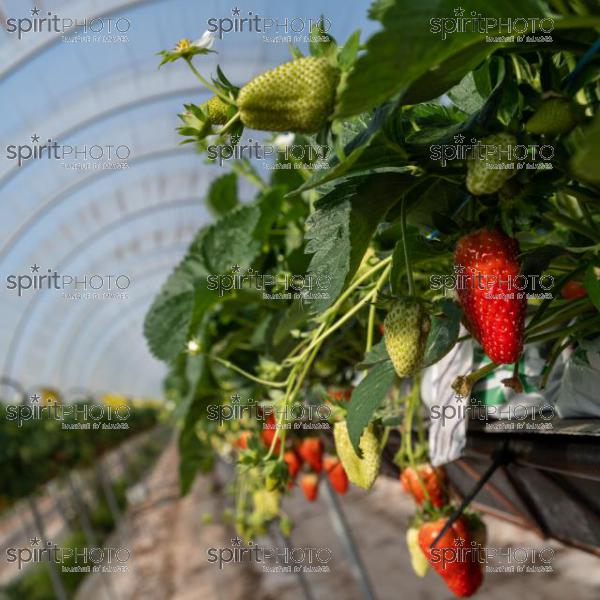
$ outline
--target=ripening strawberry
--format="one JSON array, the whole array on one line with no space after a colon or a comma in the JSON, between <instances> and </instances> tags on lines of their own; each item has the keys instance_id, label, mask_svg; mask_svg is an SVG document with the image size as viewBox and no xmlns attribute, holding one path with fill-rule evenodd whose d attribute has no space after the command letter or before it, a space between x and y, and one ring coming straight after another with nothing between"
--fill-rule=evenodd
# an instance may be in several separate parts
<instances>
[{"instance_id":1,"label":"ripening strawberry","mask_svg":"<svg viewBox=\"0 0 600 600\"><path fill-rule=\"evenodd\" d=\"M414 468L409 466L403 470L400 476L401 485L404 491L411 494L419 506L426 501L430 501L433 506L437 508L442 508L448 502L447 487L447 480L445 472L443 468L434 468L430 463L423 463L418 465Z\"/></svg>"},{"instance_id":2,"label":"ripening strawberry","mask_svg":"<svg viewBox=\"0 0 600 600\"><path fill-rule=\"evenodd\" d=\"M341 72L325 58L312 56L297 59L281 65L254 78L240 90L237 103L243 125L253 129L272 131L289 131L310 133L319 132L333 112L336 90Z\"/></svg>"},{"instance_id":3,"label":"ripening strawberry","mask_svg":"<svg viewBox=\"0 0 600 600\"><path fill-rule=\"evenodd\" d=\"M418 542L419 530L417 527L409 527L406 533L406 541L411 559L411 565L415 574L419 577L424 577L429 569L429 563L426 556L421 549Z\"/></svg>"},{"instance_id":4,"label":"ripening strawberry","mask_svg":"<svg viewBox=\"0 0 600 600\"><path fill-rule=\"evenodd\" d=\"M346 493L348 489L349 483L348 477L340 460L332 457L327 457L324 462L324 467L331 485L336 492L342 495Z\"/></svg>"},{"instance_id":5,"label":"ripening strawberry","mask_svg":"<svg viewBox=\"0 0 600 600\"><path fill-rule=\"evenodd\" d=\"M553 97L544 100L527 122L524 127L529 133L549 135L558 135L565 134L572 130L577 124L579 119L577 107L569 98L559 97Z\"/></svg>"},{"instance_id":6,"label":"ripening strawberry","mask_svg":"<svg viewBox=\"0 0 600 600\"><path fill-rule=\"evenodd\" d=\"M240 449L246 450L248 447L248 441L252 434L250 431L243 431L233 443L234 446Z\"/></svg>"},{"instance_id":7,"label":"ripening strawberry","mask_svg":"<svg viewBox=\"0 0 600 600\"><path fill-rule=\"evenodd\" d=\"M516 173L515 162L509 154L509 149L518 144L515 137L506 133L500 133L483 138L479 144L479 155L468 159L467 164L467 173L466 186L469 192L474 195L484 195L498 192L509 179Z\"/></svg>"},{"instance_id":8,"label":"ripening strawberry","mask_svg":"<svg viewBox=\"0 0 600 600\"><path fill-rule=\"evenodd\" d=\"M287 450L284 455L284 460L287 464L290 482L295 479L302 465L302 461L298 455L294 450Z\"/></svg>"},{"instance_id":9,"label":"ripening strawberry","mask_svg":"<svg viewBox=\"0 0 600 600\"><path fill-rule=\"evenodd\" d=\"M231 106L225 102L218 96L214 96L202 104L200 108L208 117L209 122L214 125L224 125L229 120L228 115Z\"/></svg>"},{"instance_id":10,"label":"ripening strawberry","mask_svg":"<svg viewBox=\"0 0 600 600\"><path fill-rule=\"evenodd\" d=\"M416 372L421 364L427 338L431 325L429 316L420 302L410 298L396 300L386 316L384 322L384 337L386 349L398 376L402 378L408 377Z\"/></svg>"},{"instance_id":11,"label":"ripening strawberry","mask_svg":"<svg viewBox=\"0 0 600 600\"><path fill-rule=\"evenodd\" d=\"M321 439L317 437L312 437L303 439L298 448L298 455L309 465L311 469L317 473L320 473L322 469L322 459L323 451Z\"/></svg>"},{"instance_id":12,"label":"ripening strawberry","mask_svg":"<svg viewBox=\"0 0 600 600\"><path fill-rule=\"evenodd\" d=\"M450 590L458 597L468 597L475 593L483 581L482 569L480 563L476 561L471 545L473 538L469 529L467 520L461 516L442 537L433 549L430 547L433 542L447 521L446 517L432 521L426 522L421 526L418 536L418 543L429 563L442 577Z\"/></svg>"},{"instance_id":13,"label":"ripening strawberry","mask_svg":"<svg viewBox=\"0 0 600 600\"><path fill-rule=\"evenodd\" d=\"M573 300L581 298L587 296L588 292L586 288L580 283L576 281L570 280L561 288L560 293L563 298L569 300Z\"/></svg>"},{"instance_id":14,"label":"ripening strawberry","mask_svg":"<svg viewBox=\"0 0 600 600\"><path fill-rule=\"evenodd\" d=\"M356 454L348 433L346 421L335 422L334 429L334 435L336 450L338 456L350 481L356 485L365 489L371 488L379 472L381 459L379 442L372 423L365 429L360 439L359 446L362 453L362 458Z\"/></svg>"},{"instance_id":15,"label":"ripening strawberry","mask_svg":"<svg viewBox=\"0 0 600 600\"><path fill-rule=\"evenodd\" d=\"M269 412L265 422L263 422L263 427L260 433L261 439L266 447L269 448L271 447L277 431L276 420L275 416L273 412ZM279 452L281 444L281 440L282 439L278 438L275 444L274 452L277 453Z\"/></svg>"},{"instance_id":16,"label":"ripening strawberry","mask_svg":"<svg viewBox=\"0 0 600 600\"><path fill-rule=\"evenodd\" d=\"M520 272L518 241L497 230L491 231L483 229L465 236L458 241L454 256L455 270L460 274L457 293L464 312L465 325L482 346L485 352L492 362L499 364L515 363L523 351L524 327L527 300L525 296L524 277L517 278Z\"/></svg>"},{"instance_id":17,"label":"ripening strawberry","mask_svg":"<svg viewBox=\"0 0 600 600\"><path fill-rule=\"evenodd\" d=\"M300 481L300 485L307 500L311 502L316 500L318 492L318 476L314 473L306 473L301 476Z\"/></svg>"}]
</instances>

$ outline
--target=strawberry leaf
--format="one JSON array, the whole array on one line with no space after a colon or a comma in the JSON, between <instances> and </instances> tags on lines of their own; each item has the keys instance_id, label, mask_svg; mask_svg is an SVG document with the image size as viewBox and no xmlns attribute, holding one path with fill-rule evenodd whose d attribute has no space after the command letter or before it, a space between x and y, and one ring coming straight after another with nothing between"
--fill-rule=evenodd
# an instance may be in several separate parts
<instances>
[{"instance_id":1,"label":"strawberry leaf","mask_svg":"<svg viewBox=\"0 0 600 600\"><path fill-rule=\"evenodd\" d=\"M364 430L370 422L375 412L385 399L396 378L395 370L390 360L378 364L368 371L367 375L354 390L352 394L346 418L349 436L356 453L360 455L359 442Z\"/></svg>"},{"instance_id":2,"label":"strawberry leaf","mask_svg":"<svg viewBox=\"0 0 600 600\"><path fill-rule=\"evenodd\" d=\"M239 203L237 195L237 175L234 173L229 173L217 178L211 183L206 201L209 208L215 216L222 216L237 207Z\"/></svg>"},{"instance_id":3,"label":"strawberry leaf","mask_svg":"<svg viewBox=\"0 0 600 600\"><path fill-rule=\"evenodd\" d=\"M463 313L457 304L446 298L442 303L444 314L441 316L431 316L431 328L426 343L422 366L426 367L434 364L443 358L454 346L459 336L460 322Z\"/></svg>"},{"instance_id":4,"label":"strawberry leaf","mask_svg":"<svg viewBox=\"0 0 600 600\"><path fill-rule=\"evenodd\" d=\"M457 5L453 0L421 0L416 7L412 0L397 0L393 2L380 2L372 14L382 19L383 30L376 33L367 41L367 52L359 58L338 101L336 116L342 118L368 110L393 97L406 92L418 81L418 90L411 94L411 103L436 98L457 83L486 57L505 44L487 44L485 34L469 32L444 36L442 31L434 32L435 26L440 24L440 19L452 19ZM496 0L465 0L460 4L465 14L475 11L488 17L540 17L540 9L536 2L529 0L506 0L499 4Z\"/></svg>"},{"instance_id":5,"label":"strawberry leaf","mask_svg":"<svg viewBox=\"0 0 600 600\"><path fill-rule=\"evenodd\" d=\"M355 366L358 369L368 369L383 362L390 360L383 338L381 341L374 345L361 362Z\"/></svg>"},{"instance_id":6,"label":"strawberry leaf","mask_svg":"<svg viewBox=\"0 0 600 600\"><path fill-rule=\"evenodd\" d=\"M379 222L400 197L403 190L413 178L409 175L386 173L375 176L361 177L346 180L316 202L314 212L307 221L306 246L305 252L313 255L309 267L309 273L317 277L327 276L331 281L326 297L312 302L311 307L316 312L324 310L332 304L355 274Z\"/></svg>"}]
</instances>

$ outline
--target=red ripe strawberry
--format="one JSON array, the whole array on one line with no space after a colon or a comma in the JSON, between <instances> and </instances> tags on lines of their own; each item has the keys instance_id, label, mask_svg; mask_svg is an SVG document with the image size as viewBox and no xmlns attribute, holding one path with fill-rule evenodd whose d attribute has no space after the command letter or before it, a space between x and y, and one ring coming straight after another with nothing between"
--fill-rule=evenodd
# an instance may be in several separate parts
<instances>
[{"instance_id":1,"label":"red ripe strawberry","mask_svg":"<svg viewBox=\"0 0 600 600\"><path fill-rule=\"evenodd\" d=\"M472 537L469 531L467 521L461 516L442 537L433 549L429 548L447 521L446 517L434 521L426 522L420 528L418 538L419 545L429 563L442 577L450 590L458 597L469 597L479 588L483 580L481 564L477 561L471 545Z\"/></svg>"},{"instance_id":2,"label":"red ripe strawberry","mask_svg":"<svg viewBox=\"0 0 600 600\"><path fill-rule=\"evenodd\" d=\"M302 461L294 450L287 450L284 455L284 459L287 464L290 482L295 479L302 465Z\"/></svg>"},{"instance_id":3,"label":"red ripe strawberry","mask_svg":"<svg viewBox=\"0 0 600 600\"><path fill-rule=\"evenodd\" d=\"M412 494L417 504L421 505L428 499L434 507L439 508L443 507L448 501L447 488L447 479L444 469L432 467L429 463L423 463L416 466L416 468L408 467L403 470L400 476L400 480L404 491Z\"/></svg>"},{"instance_id":4,"label":"red ripe strawberry","mask_svg":"<svg viewBox=\"0 0 600 600\"><path fill-rule=\"evenodd\" d=\"M330 388L327 393L330 398L335 401L341 402L342 400L349 401L352 393L352 388L336 389Z\"/></svg>"},{"instance_id":5,"label":"red ripe strawberry","mask_svg":"<svg viewBox=\"0 0 600 600\"><path fill-rule=\"evenodd\" d=\"M249 431L243 431L239 436L234 442L233 445L238 448L245 450L248 446L248 440L251 436L253 434Z\"/></svg>"},{"instance_id":6,"label":"red ripe strawberry","mask_svg":"<svg viewBox=\"0 0 600 600\"><path fill-rule=\"evenodd\" d=\"M458 296L464 312L466 326L481 345L492 362L499 364L513 363L518 360L522 352L526 301L524 288L525 278L519 277L520 265L518 260L519 248L518 241L497 230L493 231L482 229L461 238L456 247L454 260L458 278Z\"/></svg>"},{"instance_id":7,"label":"red ripe strawberry","mask_svg":"<svg viewBox=\"0 0 600 600\"><path fill-rule=\"evenodd\" d=\"M263 442L267 448L270 448L272 444L277 430L276 425L276 419L274 413L270 412L267 416L266 420L263 423L263 428L260 435ZM279 453L281 441L282 440L278 439L275 446L275 453Z\"/></svg>"},{"instance_id":8,"label":"red ripe strawberry","mask_svg":"<svg viewBox=\"0 0 600 600\"><path fill-rule=\"evenodd\" d=\"M307 500L311 502L317 498L318 488L318 476L313 473L306 473L308 474L303 474L300 480L300 486L302 489Z\"/></svg>"},{"instance_id":9,"label":"red ripe strawberry","mask_svg":"<svg viewBox=\"0 0 600 600\"><path fill-rule=\"evenodd\" d=\"M563 298L569 300L573 300L584 297L588 295L588 291L581 283L571 280L566 283L562 288L560 293Z\"/></svg>"},{"instance_id":10,"label":"red ripe strawberry","mask_svg":"<svg viewBox=\"0 0 600 600\"><path fill-rule=\"evenodd\" d=\"M331 485L337 493L342 495L346 493L349 485L348 477L340 460L336 458L328 457L324 461L324 468L327 473Z\"/></svg>"},{"instance_id":11,"label":"red ripe strawberry","mask_svg":"<svg viewBox=\"0 0 600 600\"><path fill-rule=\"evenodd\" d=\"M323 452L321 440L317 437L313 437L311 438L305 438L301 443L298 449L299 456L317 473L320 473L322 469L322 456Z\"/></svg>"}]
</instances>

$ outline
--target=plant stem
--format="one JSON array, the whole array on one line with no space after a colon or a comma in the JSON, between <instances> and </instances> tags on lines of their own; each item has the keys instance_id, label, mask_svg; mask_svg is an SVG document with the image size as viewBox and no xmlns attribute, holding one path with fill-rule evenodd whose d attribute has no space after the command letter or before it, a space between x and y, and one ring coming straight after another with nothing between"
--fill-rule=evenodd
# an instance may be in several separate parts
<instances>
[{"instance_id":1,"label":"plant stem","mask_svg":"<svg viewBox=\"0 0 600 600\"><path fill-rule=\"evenodd\" d=\"M204 86L228 104L232 105L233 103L230 98L229 98L220 91L213 85L208 82L193 65L190 58L185 58L186 61L189 67L198 79L202 82Z\"/></svg>"},{"instance_id":2,"label":"plant stem","mask_svg":"<svg viewBox=\"0 0 600 600\"><path fill-rule=\"evenodd\" d=\"M406 196L402 199L401 210L401 227L403 250L404 254L408 285L408 296L414 296L414 282L411 263L409 258L407 242L406 225L406 205L407 201Z\"/></svg>"},{"instance_id":3,"label":"plant stem","mask_svg":"<svg viewBox=\"0 0 600 600\"><path fill-rule=\"evenodd\" d=\"M553 326L576 317L594 308L585 297L582 302L580 302L575 306L561 307L561 309L552 314L545 320L539 322L534 325L527 328L526 331L525 339L539 331Z\"/></svg>"},{"instance_id":4,"label":"plant stem","mask_svg":"<svg viewBox=\"0 0 600 600\"><path fill-rule=\"evenodd\" d=\"M550 375L557 360L564 349L568 346L570 342L567 335L567 340L561 344L561 342L566 338L559 338L555 344L548 360L546 364L546 371L544 374L540 383L540 389L544 389L547 384Z\"/></svg>"},{"instance_id":5,"label":"plant stem","mask_svg":"<svg viewBox=\"0 0 600 600\"><path fill-rule=\"evenodd\" d=\"M375 288L375 293L371 305L369 309L369 313L367 329L367 338L365 354L371 350L373 342L373 334L374 324L376 309L376 304L379 292L381 288L385 284L388 274L387 272L384 272L377 282Z\"/></svg>"},{"instance_id":6,"label":"plant stem","mask_svg":"<svg viewBox=\"0 0 600 600\"><path fill-rule=\"evenodd\" d=\"M587 319L578 322L569 327L556 331L552 331L529 338L526 342L527 344L545 341L569 335L580 329L583 329L600 322L600 315L595 315Z\"/></svg>"},{"instance_id":7,"label":"plant stem","mask_svg":"<svg viewBox=\"0 0 600 600\"><path fill-rule=\"evenodd\" d=\"M223 136L240 118L241 114L239 111L219 130L218 134L219 136Z\"/></svg>"},{"instance_id":8,"label":"plant stem","mask_svg":"<svg viewBox=\"0 0 600 600\"><path fill-rule=\"evenodd\" d=\"M303 357L313 348L320 343L335 331L338 329L369 302L370 302L377 291L376 287L366 295L337 321L323 333L313 340L300 356ZM391 269L391 265L388 265L384 271L384 275L388 275Z\"/></svg>"},{"instance_id":9,"label":"plant stem","mask_svg":"<svg viewBox=\"0 0 600 600\"><path fill-rule=\"evenodd\" d=\"M325 311L324 315L326 316L336 312L343 303L354 291L362 283L382 268L390 264L392 260L392 255L383 259L376 264L350 284L348 288L344 291L333 305Z\"/></svg>"},{"instance_id":10,"label":"plant stem","mask_svg":"<svg viewBox=\"0 0 600 600\"><path fill-rule=\"evenodd\" d=\"M213 360L251 380L255 382L269 387L282 388L288 386L288 380L281 382L277 382L261 379L242 369L233 363L229 361L213 355L205 354L208 358Z\"/></svg>"}]
</instances>

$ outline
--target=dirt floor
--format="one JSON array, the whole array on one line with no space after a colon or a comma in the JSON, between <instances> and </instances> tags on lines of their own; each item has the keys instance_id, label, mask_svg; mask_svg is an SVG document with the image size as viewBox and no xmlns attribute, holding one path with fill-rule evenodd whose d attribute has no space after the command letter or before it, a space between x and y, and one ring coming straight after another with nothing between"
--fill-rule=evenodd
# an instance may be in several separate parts
<instances>
[{"instance_id":1,"label":"dirt floor","mask_svg":"<svg viewBox=\"0 0 600 600\"><path fill-rule=\"evenodd\" d=\"M285 502L284 507L297 525L292 535L292 548L322 548L331 553L327 573L306 573L303 578L308 590L302 588L297 574L267 572L258 563L230 563L222 566L209 562L209 548L231 548L235 546L235 534L230 527L219 523L203 524L202 516L210 513L219 515L228 502L227 496L213 478L199 477L191 493L181 499L178 494L177 471L178 455L172 444L166 450L143 488L138 489L138 504L130 512L125 522L109 545L127 547L131 552L127 572L101 577L97 575L88 576L76 600L189 600L203 598L214 600L274 600L331 599L358 600L368 597L353 574L352 562L348 560L347 547L340 540L330 502L323 489L316 503L308 504L298 489ZM397 482L381 477L370 493L354 489L341 499L340 504L378 600L396 600L400 598L427 600L452 598L437 574L431 571L421 580L412 573L404 539L407 521L413 511L412 501L401 492ZM526 592L527 600L595 600L600 597L600 559L577 550L565 548L561 544L541 540L534 535L494 518L486 517L488 532L488 546L497 548L522 547L540 550L551 545L555 552L551 573L488 573L477 597L494 600L504 600ZM273 545L276 540L259 540L259 545ZM502 565L499 559L489 567Z\"/></svg>"}]
</instances>

